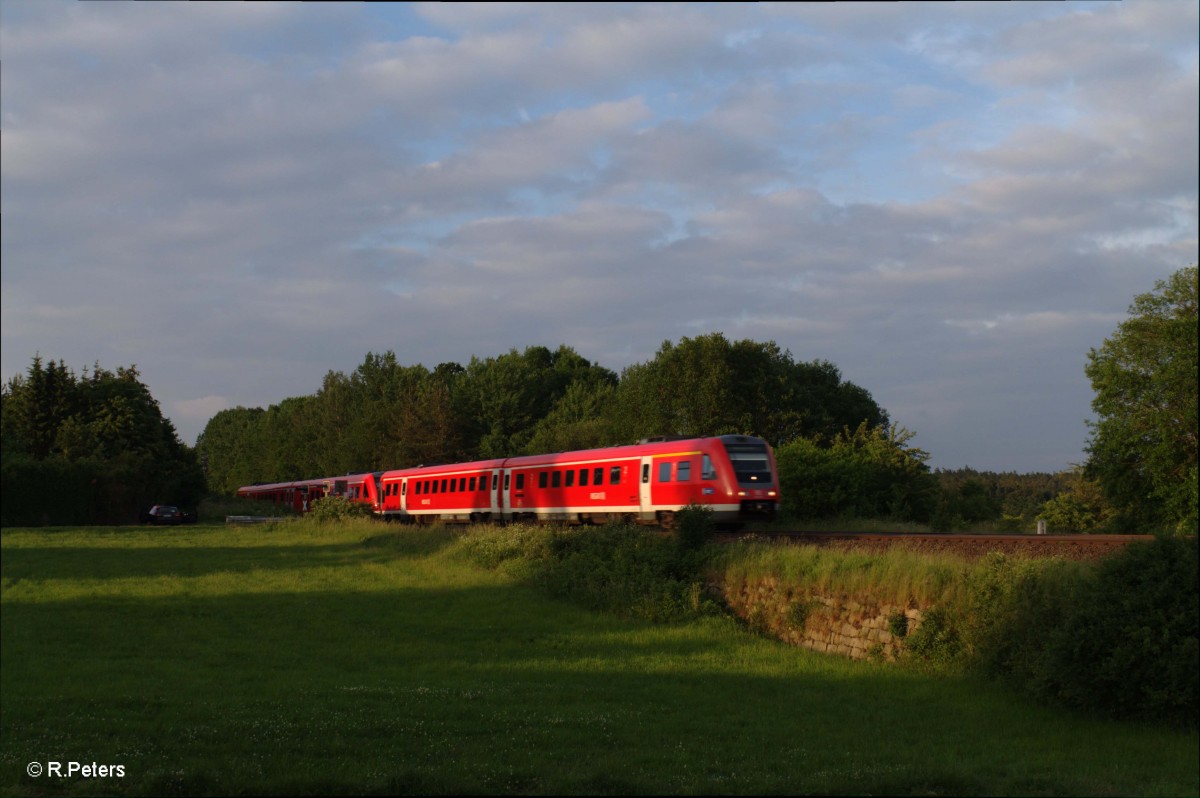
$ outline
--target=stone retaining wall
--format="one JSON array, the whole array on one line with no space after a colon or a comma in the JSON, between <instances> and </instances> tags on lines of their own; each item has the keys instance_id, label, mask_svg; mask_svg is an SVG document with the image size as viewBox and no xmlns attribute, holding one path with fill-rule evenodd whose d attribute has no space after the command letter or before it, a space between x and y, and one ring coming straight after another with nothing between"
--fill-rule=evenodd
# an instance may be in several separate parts
<instances>
[{"instance_id":1,"label":"stone retaining wall","mask_svg":"<svg viewBox=\"0 0 1200 798\"><path fill-rule=\"evenodd\" d=\"M734 584L709 583L708 590L724 599L728 606L751 627L794 645L855 658L876 657L889 660L895 659L902 649L904 639L921 624L924 609L911 602L906 606L874 601L867 597L833 596L815 595L796 585L781 585L774 576Z\"/></svg>"}]
</instances>

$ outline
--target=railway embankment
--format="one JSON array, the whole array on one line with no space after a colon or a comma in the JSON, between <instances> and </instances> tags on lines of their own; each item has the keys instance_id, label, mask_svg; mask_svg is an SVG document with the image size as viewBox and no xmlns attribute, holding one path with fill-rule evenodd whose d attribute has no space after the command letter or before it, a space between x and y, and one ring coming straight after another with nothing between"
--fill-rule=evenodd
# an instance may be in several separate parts
<instances>
[{"instance_id":1,"label":"railway embankment","mask_svg":"<svg viewBox=\"0 0 1200 798\"><path fill-rule=\"evenodd\" d=\"M1119 546L1103 559L1017 556L999 550L975 557L894 546L884 551L797 544L755 535L720 545L709 545L704 513L684 515L670 535L653 535L635 527L539 528L518 525L461 537L454 549L480 566L505 569L547 594L594 609L652 622L673 622L722 613L738 618L753 630L797 646L856 659L875 659L936 671L975 671L1029 692L1036 700L1056 702L1103 714L1195 726L1200 701L1196 538L1165 538Z\"/></svg>"},{"instance_id":2,"label":"railway embankment","mask_svg":"<svg viewBox=\"0 0 1200 798\"><path fill-rule=\"evenodd\" d=\"M1030 557L995 551L980 557L923 554L897 547L883 553L800 545L773 545L756 541L722 547L706 573L705 592L754 630L796 646L857 659L873 658L925 667L973 670L1030 692L1037 699L1058 702L1107 715L1195 725L1200 697L1197 675L1200 670L1196 537L1151 539L1113 548L1105 558Z\"/></svg>"},{"instance_id":3,"label":"railway embankment","mask_svg":"<svg viewBox=\"0 0 1200 798\"><path fill-rule=\"evenodd\" d=\"M1036 572L1044 579L1078 579L1074 576L1047 576L1047 567L1020 561L1041 559L1096 563L1132 543L1152 542L1153 536L1058 535L1054 536L825 533L777 533L746 536L741 542L799 545L803 549L775 548L764 559L749 551L744 558L761 564L748 570L735 567L727 579L719 575L708 580L705 591L753 629L796 646L857 659L876 658L892 661L901 658L908 638L917 632L927 611L935 607L961 605L964 598L955 588L971 585L977 568L969 563L986 557L1028 583ZM1062 563L1060 571L1076 572L1087 567ZM721 541L738 545L738 537L723 534ZM960 574L954 579L946 579L947 571ZM857 585L851 593L846 590L847 583ZM1005 566L1010 557L1018 562Z\"/></svg>"}]
</instances>

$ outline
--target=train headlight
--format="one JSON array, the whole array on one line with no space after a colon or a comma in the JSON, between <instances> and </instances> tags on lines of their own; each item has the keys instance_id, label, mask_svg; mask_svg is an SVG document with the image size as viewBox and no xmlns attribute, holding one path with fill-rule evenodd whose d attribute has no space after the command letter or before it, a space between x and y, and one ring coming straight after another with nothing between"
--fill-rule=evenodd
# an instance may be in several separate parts
<instances>
[{"instance_id":1,"label":"train headlight","mask_svg":"<svg viewBox=\"0 0 1200 798\"><path fill-rule=\"evenodd\" d=\"M746 496L746 492L744 491L738 491L738 495L739 497L743 497Z\"/></svg>"},{"instance_id":2,"label":"train headlight","mask_svg":"<svg viewBox=\"0 0 1200 798\"><path fill-rule=\"evenodd\" d=\"M773 490L769 491L768 492L768 497L772 497L776 496L776 492Z\"/></svg>"}]
</instances>

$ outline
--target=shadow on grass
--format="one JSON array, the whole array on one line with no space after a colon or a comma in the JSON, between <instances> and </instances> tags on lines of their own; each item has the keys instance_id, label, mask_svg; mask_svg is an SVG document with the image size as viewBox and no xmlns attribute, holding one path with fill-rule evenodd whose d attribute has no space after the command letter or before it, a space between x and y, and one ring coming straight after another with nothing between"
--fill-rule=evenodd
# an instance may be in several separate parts
<instances>
[{"instance_id":1,"label":"shadow on grass","mask_svg":"<svg viewBox=\"0 0 1200 798\"><path fill-rule=\"evenodd\" d=\"M248 546L197 546L166 542L161 546L117 547L113 546L37 546L5 547L3 555L3 575L8 585L24 579L99 579L148 578L162 576L195 577L224 572L243 573L254 571L289 570L383 562L401 557L430 555L452 544L454 536L441 531L433 533L418 529L402 529L371 535L359 541L309 545L286 542Z\"/></svg>"},{"instance_id":2,"label":"shadow on grass","mask_svg":"<svg viewBox=\"0 0 1200 798\"><path fill-rule=\"evenodd\" d=\"M508 585L462 587L412 585L369 593L352 590L72 601L54 604L6 602L0 634L3 761L0 788L5 794L75 794L92 791L129 794L376 794L415 791L426 794L1030 794L1152 794L1154 785L1187 786L1196 737L1087 721L1011 701L1011 696L966 682L927 679L869 664L844 662L743 635L723 619L658 627L591 614ZM59 758L124 763L129 775L119 783L37 782L18 774L24 763Z\"/></svg>"}]
</instances>

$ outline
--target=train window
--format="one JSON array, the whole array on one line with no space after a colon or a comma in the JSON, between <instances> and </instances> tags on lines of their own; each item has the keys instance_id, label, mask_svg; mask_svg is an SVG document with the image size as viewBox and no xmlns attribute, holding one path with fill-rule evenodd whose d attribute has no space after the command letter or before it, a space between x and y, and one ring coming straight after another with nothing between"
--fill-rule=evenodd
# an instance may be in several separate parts
<instances>
[{"instance_id":1,"label":"train window","mask_svg":"<svg viewBox=\"0 0 1200 798\"><path fill-rule=\"evenodd\" d=\"M551 488L557 488L561 487L561 476L562 476L560 471L554 470L551 475Z\"/></svg>"},{"instance_id":2,"label":"train window","mask_svg":"<svg viewBox=\"0 0 1200 798\"><path fill-rule=\"evenodd\" d=\"M708 454L703 455L701 474L701 479L708 480L715 479L717 475L711 459Z\"/></svg>"},{"instance_id":3,"label":"train window","mask_svg":"<svg viewBox=\"0 0 1200 798\"><path fill-rule=\"evenodd\" d=\"M462 476L459 480L459 491L464 492L466 491L467 478Z\"/></svg>"},{"instance_id":4,"label":"train window","mask_svg":"<svg viewBox=\"0 0 1200 798\"><path fill-rule=\"evenodd\" d=\"M525 473L520 473L516 475L516 490L523 490L525 486Z\"/></svg>"},{"instance_id":5,"label":"train window","mask_svg":"<svg viewBox=\"0 0 1200 798\"><path fill-rule=\"evenodd\" d=\"M604 472L603 467L597 467L593 469L593 484L598 486L603 484L603 474Z\"/></svg>"},{"instance_id":6,"label":"train window","mask_svg":"<svg viewBox=\"0 0 1200 798\"><path fill-rule=\"evenodd\" d=\"M618 485L621 481L621 466L613 466L610 470L610 475L609 482L613 485Z\"/></svg>"},{"instance_id":7,"label":"train window","mask_svg":"<svg viewBox=\"0 0 1200 798\"><path fill-rule=\"evenodd\" d=\"M589 477L590 475L588 469L582 467L579 471L579 485L582 487L587 486L589 482Z\"/></svg>"},{"instance_id":8,"label":"train window","mask_svg":"<svg viewBox=\"0 0 1200 798\"><path fill-rule=\"evenodd\" d=\"M499 476L498 472L494 472L492 476L492 490L496 490L499 485ZM506 483L507 481L507 475L506 477Z\"/></svg>"},{"instance_id":9,"label":"train window","mask_svg":"<svg viewBox=\"0 0 1200 798\"><path fill-rule=\"evenodd\" d=\"M546 488L548 483L548 472L543 471L538 473L538 488Z\"/></svg>"},{"instance_id":10,"label":"train window","mask_svg":"<svg viewBox=\"0 0 1200 798\"><path fill-rule=\"evenodd\" d=\"M761 441L755 443L739 444L731 443L726 445L726 450L732 463L737 481L744 485L753 482L761 484L769 483L772 478L767 445Z\"/></svg>"},{"instance_id":11,"label":"train window","mask_svg":"<svg viewBox=\"0 0 1200 798\"><path fill-rule=\"evenodd\" d=\"M427 485L426 493L438 493L438 480L430 480Z\"/></svg>"},{"instance_id":12,"label":"train window","mask_svg":"<svg viewBox=\"0 0 1200 798\"><path fill-rule=\"evenodd\" d=\"M458 480L451 478L449 481L449 488L450 492L457 492L457 486Z\"/></svg>"},{"instance_id":13,"label":"train window","mask_svg":"<svg viewBox=\"0 0 1200 798\"><path fill-rule=\"evenodd\" d=\"M469 478L468 491L475 492L477 488L477 477L473 476Z\"/></svg>"},{"instance_id":14,"label":"train window","mask_svg":"<svg viewBox=\"0 0 1200 798\"><path fill-rule=\"evenodd\" d=\"M504 484L505 486L505 491L509 491L510 481L511 474L505 474ZM517 484L519 489L523 484L523 473L522 475L518 475Z\"/></svg>"},{"instance_id":15,"label":"train window","mask_svg":"<svg viewBox=\"0 0 1200 798\"><path fill-rule=\"evenodd\" d=\"M659 467L659 472L658 481L661 483L671 481L672 462L660 462Z\"/></svg>"},{"instance_id":16,"label":"train window","mask_svg":"<svg viewBox=\"0 0 1200 798\"><path fill-rule=\"evenodd\" d=\"M642 470L642 483L649 483L650 479L650 464L644 464Z\"/></svg>"},{"instance_id":17,"label":"train window","mask_svg":"<svg viewBox=\"0 0 1200 798\"><path fill-rule=\"evenodd\" d=\"M575 470L567 470L565 473L565 487L573 487L575 480Z\"/></svg>"},{"instance_id":18,"label":"train window","mask_svg":"<svg viewBox=\"0 0 1200 798\"><path fill-rule=\"evenodd\" d=\"M402 496L406 495L407 482L404 482L400 484L400 492Z\"/></svg>"},{"instance_id":19,"label":"train window","mask_svg":"<svg viewBox=\"0 0 1200 798\"><path fill-rule=\"evenodd\" d=\"M676 476L678 481L690 481L690 468L691 464L690 461L682 461L678 463Z\"/></svg>"}]
</instances>

